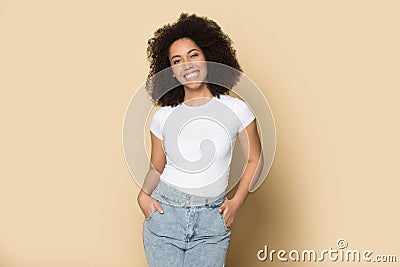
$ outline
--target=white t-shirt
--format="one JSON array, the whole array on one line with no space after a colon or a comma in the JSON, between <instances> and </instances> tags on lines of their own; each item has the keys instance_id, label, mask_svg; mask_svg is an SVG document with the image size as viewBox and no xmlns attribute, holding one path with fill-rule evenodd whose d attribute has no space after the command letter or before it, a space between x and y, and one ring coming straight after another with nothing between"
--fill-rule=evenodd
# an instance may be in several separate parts
<instances>
[{"instance_id":1,"label":"white t-shirt","mask_svg":"<svg viewBox=\"0 0 400 267\"><path fill-rule=\"evenodd\" d=\"M198 106L188 106L184 102L175 107L167 106L162 107L154 113L150 126L151 132L163 142L167 162L160 178L164 182L186 193L201 196L216 196L224 193L227 187L231 160L237 134L243 130L253 121L255 117L248 104L237 98L226 95L220 95L220 98L214 97L205 104Z\"/></svg>"}]
</instances>

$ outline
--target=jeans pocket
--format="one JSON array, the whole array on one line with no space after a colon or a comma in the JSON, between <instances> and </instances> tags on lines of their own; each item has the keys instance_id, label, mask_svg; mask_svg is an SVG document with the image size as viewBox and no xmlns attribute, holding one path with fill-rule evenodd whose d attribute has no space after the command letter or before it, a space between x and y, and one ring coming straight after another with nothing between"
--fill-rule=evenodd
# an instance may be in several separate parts
<instances>
[{"instance_id":1,"label":"jeans pocket","mask_svg":"<svg viewBox=\"0 0 400 267\"><path fill-rule=\"evenodd\" d=\"M151 219L155 214L157 211L158 213L157 209L154 209L147 218L146 216L145 219L146 221Z\"/></svg>"},{"instance_id":2,"label":"jeans pocket","mask_svg":"<svg viewBox=\"0 0 400 267\"><path fill-rule=\"evenodd\" d=\"M219 216L221 219L221 221L225 229L225 231L229 231L230 229L231 228L227 226L225 220L223 216L223 214L218 211Z\"/></svg>"}]
</instances>

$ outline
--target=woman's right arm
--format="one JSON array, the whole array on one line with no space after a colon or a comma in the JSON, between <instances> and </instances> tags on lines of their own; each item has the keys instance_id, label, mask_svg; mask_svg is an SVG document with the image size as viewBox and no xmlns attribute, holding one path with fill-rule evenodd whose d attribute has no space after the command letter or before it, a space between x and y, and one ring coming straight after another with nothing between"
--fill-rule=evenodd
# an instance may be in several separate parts
<instances>
[{"instance_id":1,"label":"woman's right arm","mask_svg":"<svg viewBox=\"0 0 400 267\"><path fill-rule=\"evenodd\" d=\"M162 141L158 138L150 131L151 141L151 156L149 169L147 173L142 187L138 195L137 200L140 207L146 218L156 209L161 213L163 213L162 207L159 204L151 195L152 192L159 182L160 180L160 175L163 171L166 163L166 158L165 153L163 147Z\"/></svg>"}]
</instances>

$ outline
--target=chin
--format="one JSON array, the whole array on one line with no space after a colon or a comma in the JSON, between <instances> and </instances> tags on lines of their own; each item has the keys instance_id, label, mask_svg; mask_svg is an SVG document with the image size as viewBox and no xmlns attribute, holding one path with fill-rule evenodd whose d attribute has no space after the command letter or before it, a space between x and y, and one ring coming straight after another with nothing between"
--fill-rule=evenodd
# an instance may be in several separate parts
<instances>
[{"instance_id":1,"label":"chin","mask_svg":"<svg viewBox=\"0 0 400 267\"><path fill-rule=\"evenodd\" d=\"M192 82L184 84L184 88L191 90L195 90L200 89L204 86L204 83L202 82Z\"/></svg>"}]
</instances>

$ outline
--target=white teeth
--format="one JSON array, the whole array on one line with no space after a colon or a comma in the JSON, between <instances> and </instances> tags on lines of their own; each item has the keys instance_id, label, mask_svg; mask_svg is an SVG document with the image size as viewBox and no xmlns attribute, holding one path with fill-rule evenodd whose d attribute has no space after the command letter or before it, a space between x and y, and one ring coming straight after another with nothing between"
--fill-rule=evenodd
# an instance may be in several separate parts
<instances>
[{"instance_id":1,"label":"white teeth","mask_svg":"<svg viewBox=\"0 0 400 267\"><path fill-rule=\"evenodd\" d=\"M193 79L197 77L198 77L199 73L199 71L195 71L193 72L192 72L188 74L184 75L184 78L188 80Z\"/></svg>"}]
</instances>

